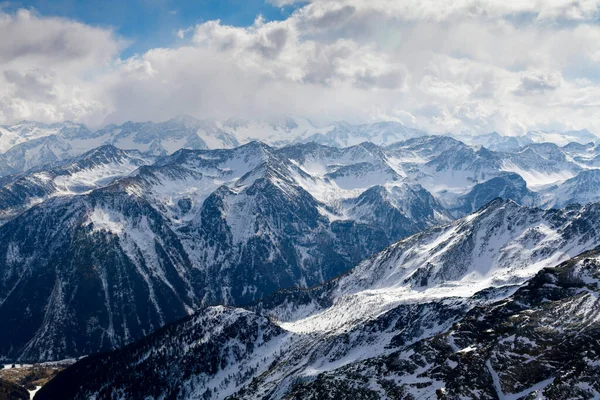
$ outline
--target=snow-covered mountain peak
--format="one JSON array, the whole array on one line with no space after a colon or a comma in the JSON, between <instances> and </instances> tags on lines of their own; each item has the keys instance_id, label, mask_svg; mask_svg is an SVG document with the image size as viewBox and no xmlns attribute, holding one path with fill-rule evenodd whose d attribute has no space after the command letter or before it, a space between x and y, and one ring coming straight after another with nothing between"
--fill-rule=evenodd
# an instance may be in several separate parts
<instances>
[{"instance_id":1,"label":"snow-covered mountain peak","mask_svg":"<svg viewBox=\"0 0 600 400\"><path fill-rule=\"evenodd\" d=\"M303 118L294 118L286 116L282 116L260 120L246 120L238 118L231 118L217 125L225 131L236 137L239 143L245 143L251 141L264 141L275 145L292 143L299 138L321 130L310 121Z\"/></svg>"},{"instance_id":2,"label":"snow-covered mountain peak","mask_svg":"<svg viewBox=\"0 0 600 400\"><path fill-rule=\"evenodd\" d=\"M386 149L399 157L403 160L424 163L429 161L447 151L456 150L460 150L466 147L464 143L447 136L424 136L396 143L386 147Z\"/></svg>"},{"instance_id":3,"label":"snow-covered mountain peak","mask_svg":"<svg viewBox=\"0 0 600 400\"><path fill-rule=\"evenodd\" d=\"M152 160L152 157L145 156L141 153L135 150L123 150L111 145L103 145L87 152L75 158L80 162L86 160L90 162L101 163L115 162L119 163L122 162L126 159L131 159L132 161L145 159L148 160ZM139 165L144 165L148 163L139 161Z\"/></svg>"},{"instance_id":4,"label":"snow-covered mountain peak","mask_svg":"<svg viewBox=\"0 0 600 400\"><path fill-rule=\"evenodd\" d=\"M588 170L584 170L575 176L562 182L559 184L550 186L541 191L540 195L541 203L546 207L563 207L570 204L585 204L595 200L600 190L600 170L592 169Z\"/></svg>"},{"instance_id":5,"label":"snow-covered mountain peak","mask_svg":"<svg viewBox=\"0 0 600 400\"><path fill-rule=\"evenodd\" d=\"M181 149L156 159L138 151L122 150L113 145L104 145L66 162L57 162L1 181L0 198L9 214L2 216L0 256L16 260L10 276L20 276L20 272L63 271L63 254L79 265L105 266L108 259L122 283L129 279L139 296L151 296L145 287L161 288L154 294L156 303L181 305L172 315L160 304L158 314L139 321L140 330L158 326L161 313L177 319L191 305L248 303L284 287L299 286L306 289L360 265L326 287L298 294L319 293L320 298L297 313L305 304L291 305L289 314L273 312L292 332L333 331L337 334L403 306L418 306L454 295L460 305L476 292L493 287L506 292L542 268L596 244L596 222L600 221L598 210L591 206L549 211L516 205L540 204L539 196L555 196L559 193L530 187L528 181L542 177L563 187L562 172L574 177L587 170L577 160L556 146L533 145L520 152L498 152L443 136L416 137L384 148L366 141L342 149L314 143L297 143L282 147L251 141L231 149ZM59 247L46 247L47 231L61 230ZM140 136L150 147L164 142L151 129ZM582 174L573 187L594 186L596 177ZM103 277L94 270L96 295L104 299ZM56 139L55 147L74 143L53 135L43 138L45 146ZM120 138L136 138L138 125L125 125L132 131L115 133ZM128 333L121 329L110 346L127 343ZM21 355L21 344L6 344L3 351ZM17 280L0 287L0 295L8 296ZM56 331L79 337L84 336L49 322ZM83 238L86 250L77 254L74 238ZM363 263L359 263L400 239L410 237ZM18 243L45 243L36 247L34 255ZM101 301L97 307L113 316L119 313ZM495 201L479 211L475 210L498 196L515 202ZM36 329L37 341L36 352L47 339ZM14 229L19 224L40 226L40 230ZM70 284L80 283L81 276L69 275ZM44 290L52 290L51 279L43 283ZM66 220L59 219L62 214L77 216ZM37 312L49 305L41 300ZM70 347L53 342L62 351ZM199 136L194 126L189 137ZM104 324L94 332L110 329ZM452 221L474 211L468 218Z\"/></svg>"}]
</instances>

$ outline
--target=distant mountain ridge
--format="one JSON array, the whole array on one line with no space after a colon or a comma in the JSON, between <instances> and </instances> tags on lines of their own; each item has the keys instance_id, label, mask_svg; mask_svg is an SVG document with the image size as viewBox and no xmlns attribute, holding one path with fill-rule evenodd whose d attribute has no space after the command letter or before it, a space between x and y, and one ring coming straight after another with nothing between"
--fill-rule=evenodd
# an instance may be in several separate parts
<instances>
[{"instance_id":1,"label":"distant mountain ridge","mask_svg":"<svg viewBox=\"0 0 600 400\"><path fill-rule=\"evenodd\" d=\"M164 122L126 122L120 125L111 124L93 132L81 124L69 122L50 124L26 121L10 126L0 126L0 176L22 172L33 167L60 161L79 155L101 145L113 145L124 150L137 150L152 156L168 155L181 148L204 149L233 148L252 141L261 141L276 147L297 143L313 142L334 147L348 147L368 141L380 146L386 146L393 143L427 135L427 133L393 121L362 124L352 124L342 121L336 122L323 126L319 126L304 118L281 117L262 120L248 120L233 118L223 121L201 120L188 116L180 116ZM491 150L512 152L532 143L554 142L562 146L572 142L583 144L598 142L598 137L587 130L559 133L535 131L519 137L503 136L495 132L478 135L457 134L452 136L470 145L482 145Z\"/></svg>"}]
</instances>

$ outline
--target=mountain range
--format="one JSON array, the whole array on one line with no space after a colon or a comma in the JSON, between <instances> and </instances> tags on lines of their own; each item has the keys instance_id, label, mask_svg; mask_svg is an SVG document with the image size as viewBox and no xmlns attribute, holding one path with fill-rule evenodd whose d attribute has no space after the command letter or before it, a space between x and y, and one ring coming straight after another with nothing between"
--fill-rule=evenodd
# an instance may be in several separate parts
<instances>
[{"instance_id":1,"label":"mountain range","mask_svg":"<svg viewBox=\"0 0 600 400\"><path fill-rule=\"evenodd\" d=\"M367 142L345 148L331 147L309 142L275 148L256 141L231 149L205 150L181 149L168 156L154 156L135 150L122 150L106 144L84 154L3 178L0 182L0 259L4 260L0 293L0 317L9 323L0 333L0 357L9 360L41 361L73 357L117 348L210 304L238 306L253 303L284 287L308 288L326 282L401 239L472 213L499 196L521 205L547 208L600 201L594 174L600 173L587 163L591 149L561 148L552 144L532 144L514 153L496 152L477 146L469 146L448 136L421 136L383 147Z\"/></svg>"},{"instance_id":2,"label":"mountain range","mask_svg":"<svg viewBox=\"0 0 600 400\"><path fill-rule=\"evenodd\" d=\"M313 142L332 147L349 147L367 141L384 147L396 142L428 135L423 131L408 127L399 122L389 121L361 124L353 124L343 121L334 122L326 125L318 125L304 118L281 117L262 120L248 120L233 118L223 121L201 120L188 116L180 116L164 122L126 122L120 125L110 124L98 130L90 130L84 125L71 122L45 124L33 121L25 121L12 125L0 126L0 176L22 172L34 167L65 160L82 154L102 145L111 145L126 150L137 150L152 156L168 155L182 148L193 149L209 149L232 148L255 140L277 147L298 143ZM495 151L511 152L534 143L553 143L563 146L573 143L585 145L598 142L598 136L586 130L561 132L532 131L523 136L504 136L496 132L485 134L446 134L469 145L479 145Z\"/></svg>"},{"instance_id":3,"label":"mountain range","mask_svg":"<svg viewBox=\"0 0 600 400\"><path fill-rule=\"evenodd\" d=\"M200 120L187 116L181 116L164 122L127 122L120 125L110 124L94 132L83 125L70 122L50 124L26 121L10 126L0 126L0 176L21 172L33 167L65 160L103 145L110 145L127 150L136 150L149 155L168 155L182 148L191 149L211 149L232 148L254 141L260 141L275 146L304 142L312 142L339 147L346 147L369 141L383 145L410 138L425 135L425 133L394 122L383 122L371 124L353 125L343 122L334 123L320 128L306 119L284 117L253 121L232 118L224 121Z\"/></svg>"},{"instance_id":4,"label":"mountain range","mask_svg":"<svg viewBox=\"0 0 600 400\"><path fill-rule=\"evenodd\" d=\"M522 138L493 134L474 137L431 136L396 123L353 125L339 122L322 131L309 121L287 118L261 122L232 119L213 123L182 116L165 123L128 123L92 132L74 123L47 125L30 122L0 129L0 144L9 149L0 155L0 360L34 362L86 356L38 392L37 398L343 398L352 393L362 398L516 398L543 394L549 398L582 398L599 396L596 345L579 336L595 334L600 207L600 150L585 130L560 136L576 141L561 145L544 141L557 135L541 132ZM532 373L522 374L524 361L532 366ZM568 387L577 387L576 395L564 395Z\"/></svg>"}]
</instances>

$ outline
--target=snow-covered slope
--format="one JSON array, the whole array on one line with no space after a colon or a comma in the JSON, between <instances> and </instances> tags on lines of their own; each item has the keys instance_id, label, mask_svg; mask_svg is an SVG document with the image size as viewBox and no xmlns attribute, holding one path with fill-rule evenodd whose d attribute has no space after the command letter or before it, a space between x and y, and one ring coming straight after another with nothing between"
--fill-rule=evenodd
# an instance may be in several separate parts
<instances>
[{"instance_id":1,"label":"snow-covered slope","mask_svg":"<svg viewBox=\"0 0 600 400\"><path fill-rule=\"evenodd\" d=\"M294 118L283 116L262 120L248 120L237 118L231 118L221 122L217 122L218 126L235 137L239 143L247 143L253 141L260 141L273 145L288 144L296 140L297 138L307 136L323 130L327 130L329 128L321 128L304 118Z\"/></svg>"},{"instance_id":2,"label":"snow-covered slope","mask_svg":"<svg viewBox=\"0 0 600 400\"><path fill-rule=\"evenodd\" d=\"M112 145L122 149L139 151L152 155L168 155L182 148L191 149L206 149L231 148L254 141L260 141L275 146L313 142L333 147L349 147L365 142L370 142L379 146L387 146L397 142L424 137L425 133L397 122L378 122L367 124L352 124L342 121L323 126L319 126L304 118L286 116L261 120L246 120L234 118L223 121L199 120L189 116L180 116L164 122L127 122L120 125L110 124L94 132L81 125L68 122L49 125L28 121L11 126L0 126L0 176L22 172L30 168L76 156L101 145ZM490 150L504 152L518 152L522 147L535 143L557 143L562 146L572 142L584 144L598 141L596 136L586 130L561 133L532 132L526 136L518 137L503 136L495 132L487 134L470 135L466 134L451 135L469 145L483 146ZM589 153L582 162L595 163Z\"/></svg>"},{"instance_id":3,"label":"snow-covered slope","mask_svg":"<svg viewBox=\"0 0 600 400\"><path fill-rule=\"evenodd\" d=\"M423 135L420 131L413 130L398 123L381 123L358 125L339 123L323 127L318 127L306 119L285 117L251 121L232 118L223 122L197 119L187 116L180 116L164 122L129 122L119 125L112 124L96 131L91 131L82 125L67 122L49 125L28 121L11 126L0 126L0 176L22 172L30 168L74 157L101 145L110 145L127 150L137 150L150 155L168 155L180 149L209 149L231 148L254 141L261 141L276 146L299 142L318 141L332 146L345 147L367 141L384 145L411 137Z\"/></svg>"},{"instance_id":4,"label":"snow-covered slope","mask_svg":"<svg viewBox=\"0 0 600 400\"><path fill-rule=\"evenodd\" d=\"M591 142L598 143L600 139L597 135L585 129L581 130L560 132L552 131L544 131L536 130L527 132L527 137L533 139L531 140L537 143L542 143L547 142L555 144L559 146L563 146L573 142L582 144L586 144Z\"/></svg>"},{"instance_id":5,"label":"snow-covered slope","mask_svg":"<svg viewBox=\"0 0 600 400\"><path fill-rule=\"evenodd\" d=\"M596 398L600 396L600 348L595 338L599 333L598 293L600 274L598 250L577 257L557 267L542 271L510 297L481 307L475 307L448 331L399 349L389 354L355 362L333 371L324 372L313 379L302 380L294 386L287 398L354 398L358 392L365 398L397 398L398 392L409 398L513 399L569 399Z\"/></svg>"},{"instance_id":6,"label":"snow-covered slope","mask_svg":"<svg viewBox=\"0 0 600 400\"><path fill-rule=\"evenodd\" d=\"M487 134L477 134L469 135L465 134L451 135L453 137L470 145L478 145L494 151L511 152L516 151L529 144L533 143L532 139L526 136L504 136L495 131Z\"/></svg>"},{"instance_id":7,"label":"snow-covered slope","mask_svg":"<svg viewBox=\"0 0 600 400\"><path fill-rule=\"evenodd\" d=\"M235 137L220 129L214 122L197 120L190 117L178 117L167 121L158 123L148 122L139 123L135 122L127 122L121 125L109 125L100 130L93 133L90 138L81 138L86 141L90 139L100 144L110 144L123 149L134 149L156 155L163 155L170 154L182 148L193 149L209 149L208 142L217 148L234 147L239 144Z\"/></svg>"},{"instance_id":8,"label":"snow-covered slope","mask_svg":"<svg viewBox=\"0 0 600 400\"><path fill-rule=\"evenodd\" d=\"M516 153L507 155L501 159L501 166L502 170L516 173L522 176L532 189L559 182L573 177L583 169L564 154L557 145L550 143L528 145Z\"/></svg>"},{"instance_id":9,"label":"snow-covered slope","mask_svg":"<svg viewBox=\"0 0 600 400\"><path fill-rule=\"evenodd\" d=\"M467 193L458 198L456 204L451 211L453 215L458 216L466 215L476 211L488 203L497 198L508 199L512 200L522 205L532 206L540 203L539 194L530 190L525 181L520 175L513 173L507 173L476 185Z\"/></svg>"},{"instance_id":10,"label":"snow-covered slope","mask_svg":"<svg viewBox=\"0 0 600 400\"><path fill-rule=\"evenodd\" d=\"M50 124L50 125L32 121L23 121L21 123L9 126L0 126L0 153L4 153L14 146L19 144L49 136L68 137L74 137L79 136L84 137L89 134L89 130L82 125L67 121L63 123Z\"/></svg>"},{"instance_id":11,"label":"snow-covered slope","mask_svg":"<svg viewBox=\"0 0 600 400\"><path fill-rule=\"evenodd\" d=\"M540 192L540 204L546 207L563 207L569 204L585 204L600 200L600 170L593 169L591 170L584 170L577 175L559 184L550 186Z\"/></svg>"},{"instance_id":12,"label":"snow-covered slope","mask_svg":"<svg viewBox=\"0 0 600 400\"><path fill-rule=\"evenodd\" d=\"M484 147L470 146L450 137L438 136L427 136L394 144L385 148L388 164L398 166L408 178L424 187L449 209L461 209L471 192L477 187L481 191L483 184L493 179L507 176L507 173L518 174L525 182L528 190L542 190L546 185L559 183L576 175L585 168L575 161L558 147L552 144L532 144L512 153L491 151ZM517 190L510 190L503 193L511 193L516 197L509 197L518 202L527 197L527 204L537 204L529 201L532 196ZM496 184L489 184L486 190L490 190ZM503 190L496 190L499 196ZM464 211L473 211L467 207Z\"/></svg>"},{"instance_id":13,"label":"snow-covered slope","mask_svg":"<svg viewBox=\"0 0 600 400\"><path fill-rule=\"evenodd\" d=\"M122 183L125 191L148 199L172 221L192 259L204 276L205 287L215 288L204 294L208 302L238 303L257 299L260 295L287 286L309 286L341 273L363 258L400 238L449 220L449 216L437 201L422 188L401 181L402 177L381 160L379 148L367 149L361 146L341 150L309 144L277 150L256 141L235 149L211 151L181 151L151 166L142 168ZM239 258L240 252L251 258L255 268L272 271L264 276L255 276ZM321 158L320 151L324 151L329 158ZM237 275L239 279L231 280L230 275ZM227 285L219 284L225 278ZM397 182L389 178L390 173Z\"/></svg>"},{"instance_id":14,"label":"snow-covered slope","mask_svg":"<svg viewBox=\"0 0 600 400\"><path fill-rule=\"evenodd\" d=\"M28 210L0 227L0 257L3 277L0 283L0 318L3 322L0 332L0 359L55 360L111 349L133 340L185 315L200 304L192 289L190 275L192 267L177 237L165 219L145 200L128 196L109 187L73 197L54 197Z\"/></svg>"},{"instance_id":15,"label":"snow-covered slope","mask_svg":"<svg viewBox=\"0 0 600 400\"><path fill-rule=\"evenodd\" d=\"M61 139L54 135L50 135L18 144L14 146L4 154L0 154L0 177L23 172L30 169L44 165L49 165L69 158L82 153L76 150L65 140Z\"/></svg>"},{"instance_id":16,"label":"snow-covered slope","mask_svg":"<svg viewBox=\"0 0 600 400\"><path fill-rule=\"evenodd\" d=\"M331 306L315 313L316 303L310 302L311 315L305 318L303 314L305 306L299 307L298 313L292 312L284 307L282 312L274 311L279 318L286 320L285 328L296 331L334 329L345 329L348 324L352 325L402 302L422 302L450 296L471 296L475 293L489 287L518 285L530 278L542 268L554 265L600 244L600 233L594 225L600 217L600 206L597 202L584 207L545 211L540 209L521 207L510 201L495 200L486 207L475 213L446 226L426 231L394 244L383 252L362 263L331 286L324 288Z\"/></svg>"}]
</instances>

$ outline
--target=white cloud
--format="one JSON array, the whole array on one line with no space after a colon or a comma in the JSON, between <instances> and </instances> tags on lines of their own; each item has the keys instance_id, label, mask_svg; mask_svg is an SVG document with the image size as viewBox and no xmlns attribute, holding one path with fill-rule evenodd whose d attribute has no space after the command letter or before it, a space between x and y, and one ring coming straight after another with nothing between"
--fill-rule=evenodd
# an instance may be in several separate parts
<instances>
[{"instance_id":1,"label":"white cloud","mask_svg":"<svg viewBox=\"0 0 600 400\"><path fill-rule=\"evenodd\" d=\"M596 67L600 59L599 1L593 0L525 0L521 1L477 0L440 1L426 0L316 0L297 3L297 10L284 21L265 22L260 16L251 27L233 27L214 20L178 30L177 35L186 43L183 47L168 49L157 48L125 60L117 59L123 44L112 32L60 19L44 18L23 10L14 15L0 14L0 122L11 122L23 118L47 120L73 119L93 124L128 120L164 119L183 113L204 117L263 117L272 114L302 115L321 121L341 119L358 120L393 119L435 132L469 130L477 132L498 131L514 134L531 129L571 129L588 128L600 134L600 77ZM271 1L282 7L296 2L285 0ZM19 40L10 41L16 32Z\"/></svg>"},{"instance_id":2,"label":"white cloud","mask_svg":"<svg viewBox=\"0 0 600 400\"><path fill-rule=\"evenodd\" d=\"M521 76L519 88L514 92L519 95L543 94L548 91L556 90L561 85L562 77L560 73L556 72L536 71L526 71Z\"/></svg>"},{"instance_id":3,"label":"white cloud","mask_svg":"<svg viewBox=\"0 0 600 400\"><path fill-rule=\"evenodd\" d=\"M28 10L21 9L14 14L0 14L0 62L3 66L8 63L29 62L43 62L47 66L63 66L76 61L80 67L88 67L97 62L108 62L114 56L121 46L110 31L91 27L75 22L58 18L48 18L38 16Z\"/></svg>"},{"instance_id":4,"label":"white cloud","mask_svg":"<svg viewBox=\"0 0 600 400\"><path fill-rule=\"evenodd\" d=\"M0 12L0 122L10 123L23 119L37 119L50 122L68 119L91 121L99 121L108 108L95 96L96 86L93 77L111 64L123 46L122 42L114 37L111 31L95 28L64 19L41 17L27 10L20 10L15 14L4 14Z\"/></svg>"}]
</instances>

